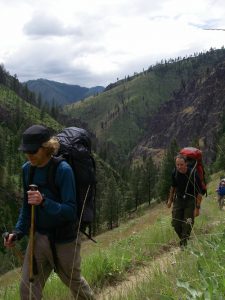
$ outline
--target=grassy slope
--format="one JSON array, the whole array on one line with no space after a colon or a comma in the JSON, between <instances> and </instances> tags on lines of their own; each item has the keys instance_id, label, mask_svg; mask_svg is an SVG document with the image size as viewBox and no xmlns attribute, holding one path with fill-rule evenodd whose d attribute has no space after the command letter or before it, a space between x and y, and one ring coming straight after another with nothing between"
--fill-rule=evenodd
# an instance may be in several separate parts
<instances>
[{"instance_id":1,"label":"grassy slope","mask_svg":"<svg viewBox=\"0 0 225 300\"><path fill-rule=\"evenodd\" d=\"M204 202L202 206L202 212L201 217L196 219L196 223L192 232L191 239L187 248L183 251L177 251L173 249L158 259L157 264L150 268L142 270L142 276L138 277L132 286L124 287L117 292L113 291L108 299L133 300L140 299L163 300L179 300L194 299L198 300L225 299L224 265L225 261L224 257L225 247L224 217L225 211L220 211L217 204L215 190L219 181L219 177L225 173L219 173L212 176L212 181L209 185L209 196Z\"/></svg>"},{"instance_id":2,"label":"grassy slope","mask_svg":"<svg viewBox=\"0 0 225 300\"><path fill-rule=\"evenodd\" d=\"M107 285L113 285L117 282L125 279L131 272L135 274L137 268L142 268L143 265L147 265L158 258L164 253L170 251L173 247L177 245L178 240L170 225L170 211L166 209L164 205L160 204L154 207L150 210L146 209L140 213L140 215L110 232L105 233L97 237L98 245L88 241L83 243L83 249L82 253L83 259L83 273L93 287L95 286L96 291ZM202 216L196 219L196 223L192 235L193 240L189 244L193 246L193 250L189 247L185 255L180 251L174 256L175 262L175 272L171 268L171 262L168 268L168 273L157 268L155 268L154 274L146 277L144 283L145 298L138 293L143 290L133 285L128 298L123 298L122 295L115 294L115 299L145 299L149 295L150 299L177 299L176 294L183 296L189 293L182 288L176 285L178 279L187 281L187 276L192 276L196 278L199 272L197 268L193 266L193 253L202 253L201 257L205 257L202 239L209 239L210 233L217 234L222 230L221 224L224 218L224 211L219 211L215 199L215 190L220 174L215 174L209 186L209 195L202 205ZM58 278L54 275L46 286L44 299L65 299L68 295L68 290L59 283ZM6 279L7 274L0 278L0 295L6 294L4 299L18 299L18 294L15 289L18 288L17 283L13 284L12 275L9 285ZM158 298L159 295L170 295L170 298ZM8 291L10 286L15 287L13 292ZM185 273L181 272L183 265L186 269ZM14 272L18 281L18 273ZM189 298L192 299L206 299L204 298ZM210 260L205 263L210 265ZM130 295L137 295L133 298ZM140 280L137 276L136 281Z\"/></svg>"}]
</instances>

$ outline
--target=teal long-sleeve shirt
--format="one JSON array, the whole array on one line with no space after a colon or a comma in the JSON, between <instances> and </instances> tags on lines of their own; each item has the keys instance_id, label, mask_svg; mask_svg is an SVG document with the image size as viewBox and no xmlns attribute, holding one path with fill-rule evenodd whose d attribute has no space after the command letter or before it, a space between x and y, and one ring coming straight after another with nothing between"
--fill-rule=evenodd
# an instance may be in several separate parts
<instances>
[{"instance_id":1,"label":"teal long-sleeve shirt","mask_svg":"<svg viewBox=\"0 0 225 300\"><path fill-rule=\"evenodd\" d=\"M72 169L66 161L61 161L57 168L55 178L55 183L59 190L59 195L57 196L53 194L47 185L47 177L50 161L45 167L36 167L32 184L36 184L39 190L45 197L44 205L35 206L35 230L43 234L51 232L56 228L63 227L65 223L71 222L75 223L77 216L76 188L74 175ZM27 193L27 189L29 177L29 162L26 162L23 166L23 181L24 195L23 204L15 227L15 231L20 233L21 236L28 234L30 225L31 206L28 204ZM56 199L56 197L60 197L60 199Z\"/></svg>"}]
</instances>

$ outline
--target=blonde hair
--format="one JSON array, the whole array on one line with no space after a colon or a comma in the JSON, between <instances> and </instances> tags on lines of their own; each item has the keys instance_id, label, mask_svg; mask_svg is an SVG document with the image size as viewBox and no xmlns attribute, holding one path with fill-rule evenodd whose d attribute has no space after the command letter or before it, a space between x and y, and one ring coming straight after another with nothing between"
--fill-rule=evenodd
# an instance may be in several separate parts
<instances>
[{"instance_id":1,"label":"blonde hair","mask_svg":"<svg viewBox=\"0 0 225 300\"><path fill-rule=\"evenodd\" d=\"M54 137L50 138L50 140L42 144L42 149L43 147L46 151L47 155L51 156L52 155L57 154L58 151L60 146L59 142L57 138L58 137Z\"/></svg>"}]
</instances>

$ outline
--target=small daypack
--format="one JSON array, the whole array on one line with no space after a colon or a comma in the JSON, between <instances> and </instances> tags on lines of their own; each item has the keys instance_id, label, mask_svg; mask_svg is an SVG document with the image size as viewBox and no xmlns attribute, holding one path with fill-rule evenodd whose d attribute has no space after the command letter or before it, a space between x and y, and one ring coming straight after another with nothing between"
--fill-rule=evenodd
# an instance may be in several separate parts
<instances>
[{"instance_id":1,"label":"small daypack","mask_svg":"<svg viewBox=\"0 0 225 300\"><path fill-rule=\"evenodd\" d=\"M68 162L74 173L76 185L76 196L78 211L78 229L94 242L96 242L92 237L92 226L95 216L95 205L96 183L96 172L95 161L91 152L91 140L89 134L85 129L74 127L65 128L65 129L56 135L60 143L60 147L57 154L52 157L49 165L46 184L55 196L60 199L59 194L59 188L56 184L55 180L57 167L63 159ZM30 167L29 181L31 182L35 167Z\"/></svg>"},{"instance_id":2,"label":"small daypack","mask_svg":"<svg viewBox=\"0 0 225 300\"><path fill-rule=\"evenodd\" d=\"M201 188L202 194L207 196L207 190L205 178L205 172L202 160L202 151L196 148L192 147L186 147L182 149L181 149L179 153L187 158L187 162L189 166L190 167L196 169L196 170L201 181Z\"/></svg>"}]
</instances>

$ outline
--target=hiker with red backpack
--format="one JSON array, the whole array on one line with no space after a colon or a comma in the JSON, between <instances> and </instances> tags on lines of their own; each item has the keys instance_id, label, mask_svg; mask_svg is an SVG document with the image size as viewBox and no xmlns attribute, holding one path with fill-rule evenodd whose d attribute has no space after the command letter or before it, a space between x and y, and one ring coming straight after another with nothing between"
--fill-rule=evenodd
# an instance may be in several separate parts
<instances>
[{"instance_id":1,"label":"hiker with red backpack","mask_svg":"<svg viewBox=\"0 0 225 300\"><path fill-rule=\"evenodd\" d=\"M202 194L203 194L201 181L195 167L191 169L188 165L187 157L181 154L178 154L175 159L175 168L172 173L172 182L168 199L167 204L168 209L173 205L172 212L172 225L180 240L180 246L183 247L187 245L187 240L189 239L194 223L194 218L198 216L200 212L200 207L202 199Z\"/></svg>"},{"instance_id":2,"label":"hiker with red backpack","mask_svg":"<svg viewBox=\"0 0 225 300\"><path fill-rule=\"evenodd\" d=\"M47 178L48 170L51 164L53 154L58 151L60 145L58 140L50 135L49 129L41 125L33 125L23 132L22 143L19 149L24 152L28 161L23 166L23 181L24 195L23 204L15 229L12 233L4 235L4 245L9 248L15 246L15 241L20 239L29 233L30 224L33 224L33 236L31 240L31 229L30 232L30 239L25 256L22 271L22 278L20 286L20 291L21 299L42 299L42 291L49 276L54 269L63 283L69 287L75 299L94 299L93 292L87 282L81 275L80 267L81 263L80 249L81 245L80 236L77 226L79 221L77 215L78 209L76 195L76 185L73 171L70 165L64 160L60 161L56 169L55 180L59 190L57 195L53 193L49 186ZM35 167L31 179L30 172L31 167ZM29 269L32 264L33 270Z\"/></svg>"}]
</instances>

